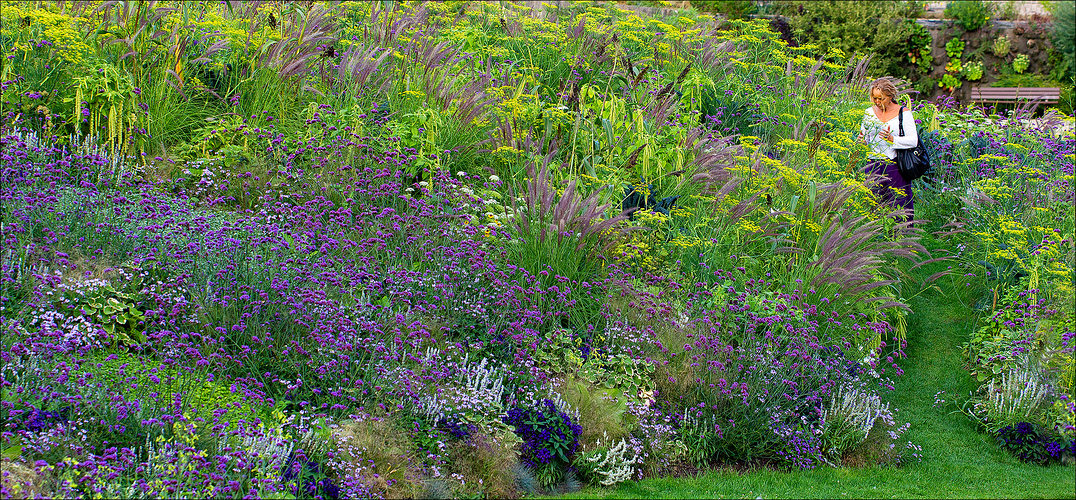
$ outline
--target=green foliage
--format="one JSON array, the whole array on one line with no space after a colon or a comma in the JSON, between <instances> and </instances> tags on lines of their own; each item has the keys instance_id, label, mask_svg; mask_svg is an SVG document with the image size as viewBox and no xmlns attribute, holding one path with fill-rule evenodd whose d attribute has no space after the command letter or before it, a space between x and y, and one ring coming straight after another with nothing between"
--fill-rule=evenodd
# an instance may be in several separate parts
<instances>
[{"instance_id":1,"label":"green foliage","mask_svg":"<svg viewBox=\"0 0 1076 500\"><path fill-rule=\"evenodd\" d=\"M715 417L708 414L702 416L687 416L680 430L682 440L687 449L687 455L691 462L699 466L705 466L719 458L723 449L723 440L724 436Z\"/></svg>"},{"instance_id":2,"label":"green foliage","mask_svg":"<svg viewBox=\"0 0 1076 500\"><path fill-rule=\"evenodd\" d=\"M967 343L962 346L965 357L969 364L969 370L976 380L983 383L998 377L1005 371L1010 363L1009 358L1019 345L1028 345L1031 332L1007 327L1005 323L1014 324L1013 320L1019 318L1019 314L1006 307L993 316L986 318Z\"/></svg>"},{"instance_id":3,"label":"green foliage","mask_svg":"<svg viewBox=\"0 0 1076 500\"><path fill-rule=\"evenodd\" d=\"M774 3L778 14L787 17L797 39L802 45L812 44L817 46L819 55L828 53L833 49L838 49L847 55L873 53L870 73L878 76L887 75L912 81L918 80L921 74L929 73L932 63L930 34L927 30L906 16L907 5L897 2L855 2L829 1L782 1Z\"/></svg>"},{"instance_id":4,"label":"green foliage","mask_svg":"<svg viewBox=\"0 0 1076 500\"><path fill-rule=\"evenodd\" d=\"M579 425L583 428L579 444L585 449L591 447L601 439L616 440L628 434L629 423L625 414L628 397L619 390L600 387L587 382L569 377L564 383L561 389L562 398L573 408L579 412Z\"/></svg>"},{"instance_id":5,"label":"green foliage","mask_svg":"<svg viewBox=\"0 0 1076 500\"><path fill-rule=\"evenodd\" d=\"M560 194L549 179L554 166L546 163L547 158L538 169L531 167L522 206L516 202L516 195L512 194L512 239L507 250L513 262L529 272L533 280L544 290L558 285L563 277L575 282L588 281L597 276L608 251L616 242L628 217L624 214L605 216L613 205L612 196L604 185L584 197L576 180L572 179ZM582 287L572 286L570 298L578 301L576 308L569 320L573 329L583 332L589 321L596 321L600 314L598 301ZM546 303L542 293L535 297L544 309Z\"/></svg>"},{"instance_id":6,"label":"green foliage","mask_svg":"<svg viewBox=\"0 0 1076 500\"><path fill-rule=\"evenodd\" d=\"M616 354L591 351L591 355L579 370L579 374L596 385L610 389L619 389L629 396L634 396L650 387L654 369L653 364L621 352Z\"/></svg>"},{"instance_id":7,"label":"green foliage","mask_svg":"<svg viewBox=\"0 0 1076 500\"><path fill-rule=\"evenodd\" d=\"M990 9L984 0L963 0L947 2L945 12L947 18L954 19L957 26L967 31L974 31L986 25L990 19Z\"/></svg>"},{"instance_id":8,"label":"green foliage","mask_svg":"<svg viewBox=\"0 0 1076 500\"><path fill-rule=\"evenodd\" d=\"M1000 58L1007 56L1010 50L1011 44L1011 39L1007 36L1000 36L994 39L992 46L992 53L996 56Z\"/></svg>"},{"instance_id":9,"label":"green foliage","mask_svg":"<svg viewBox=\"0 0 1076 500\"><path fill-rule=\"evenodd\" d=\"M1012 67L1014 71L1018 74L1022 74L1029 67L1030 61L1029 57L1025 54L1018 54L1012 62Z\"/></svg>"},{"instance_id":10,"label":"green foliage","mask_svg":"<svg viewBox=\"0 0 1076 500\"><path fill-rule=\"evenodd\" d=\"M414 469L419 462L418 450L415 443L408 434L391 418L370 417L363 421L346 420L333 429L330 450L336 455L332 465L340 476L355 470L363 470L362 478L371 491L388 498L417 497L421 490L420 477Z\"/></svg>"},{"instance_id":11,"label":"green foliage","mask_svg":"<svg viewBox=\"0 0 1076 500\"><path fill-rule=\"evenodd\" d=\"M581 339L572 337L572 333L569 329L557 328L544 334L544 338L533 355L535 366L542 369L552 375L556 375L575 372L582 366L584 361L577 345Z\"/></svg>"},{"instance_id":12,"label":"green foliage","mask_svg":"<svg viewBox=\"0 0 1076 500\"><path fill-rule=\"evenodd\" d=\"M917 65L920 71L925 74L931 72L933 60L932 49L933 39L931 34L926 28L911 20L907 20L902 23L908 35L907 41L908 57L911 62Z\"/></svg>"},{"instance_id":13,"label":"green foliage","mask_svg":"<svg viewBox=\"0 0 1076 500\"><path fill-rule=\"evenodd\" d=\"M962 57L965 46L965 42L958 38L954 38L945 43L946 55L951 59L959 59Z\"/></svg>"},{"instance_id":14,"label":"green foliage","mask_svg":"<svg viewBox=\"0 0 1076 500\"><path fill-rule=\"evenodd\" d=\"M961 74L967 81L975 81L980 80L983 76L983 63L980 61L976 62L972 62L962 65Z\"/></svg>"},{"instance_id":15,"label":"green foliage","mask_svg":"<svg viewBox=\"0 0 1076 500\"><path fill-rule=\"evenodd\" d=\"M867 48L875 55L872 59L872 74L892 76L910 81L914 81L931 71L933 62L932 47L932 37L927 29L910 19L893 19L887 22L882 21L882 27L879 27L872 45ZM910 60L915 65L907 65Z\"/></svg>"},{"instance_id":16,"label":"green foliage","mask_svg":"<svg viewBox=\"0 0 1076 500\"><path fill-rule=\"evenodd\" d=\"M1006 20L1013 20L1017 18L1016 5L1014 0L1009 0L1001 2L995 2L990 5L991 10L997 19Z\"/></svg>"},{"instance_id":17,"label":"green foliage","mask_svg":"<svg viewBox=\"0 0 1076 500\"><path fill-rule=\"evenodd\" d=\"M818 52L824 54L835 48L847 54L861 54L885 48L879 41L879 36L886 36L898 23L901 5L896 2L860 2L854 3L831 0L817 1L797 1L776 1L776 9L778 13L789 18L797 40L802 44L814 44L819 47ZM875 61L878 66L887 67L885 62Z\"/></svg>"},{"instance_id":18,"label":"green foliage","mask_svg":"<svg viewBox=\"0 0 1076 500\"><path fill-rule=\"evenodd\" d=\"M911 20L921 18L926 14L926 7L927 2L922 0L904 0L902 4L901 16Z\"/></svg>"},{"instance_id":19,"label":"green foliage","mask_svg":"<svg viewBox=\"0 0 1076 500\"><path fill-rule=\"evenodd\" d=\"M140 307L141 298L136 294L115 289L112 284L105 284L81 293L75 290L65 289L63 295L64 300L60 306L68 315L85 317L97 325L101 326L108 335L110 346L118 348L139 348L146 342L145 330L146 326L144 314Z\"/></svg>"},{"instance_id":20,"label":"green foliage","mask_svg":"<svg viewBox=\"0 0 1076 500\"><path fill-rule=\"evenodd\" d=\"M938 87L946 90L951 93L962 85L962 82L954 76L948 73L943 75L941 81L938 82Z\"/></svg>"},{"instance_id":21,"label":"green foliage","mask_svg":"<svg viewBox=\"0 0 1076 500\"><path fill-rule=\"evenodd\" d=\"M989 84L993 87L1049 87L1057 85L1057 82L1053 81L1044 75L1033 73L1028 73L1018 74L1009 72L999 75L997 80Z\"/></svg>"},{"instance_id":22,"label":"green foliage","mask_svg":"<svg viewBox=\"0 0 1076 500\"><path fill-rule=\"evenodd\" d=\"M1056 11L1053 17L1053 26L1051 34L1054 45L1063 55L1063 59L1067 67L1067 83L1071 84L1076 78L1076 4L1066 1L1056 2Z\"/></svg>"},{"instance_id":23,"label":"green foliage","mask_svg":"<svg viewBox=\"0 0 1076 500\"><path fill-rule=\"evenodd\" d=\"M453 473L459 474L466 479L466 486L457 487L458 495L465 497L482 496L488 498L514 498L517 494L513 470L519 466L518 453L514 446L519 441L509 429L506 434L493 434L475 433L462 440L451 443L448 448L448 468Z\"/></svg>"},{"instance_id":24,"label":"green foliage","mask_svg":"<svg viewBox=\"0 0 1076 500\"><path fill-rule=\"evenodd\" d=\"M150 392L161 394L156 400L162 407L173 405L178 395L182 402L184 411L192 410L207 423L198 425L208 427L222 423L225 429L237 422L255 415L265 418L269 417L268 412L255 409L248 400L233 392L225 380L207 380L202 373L181 373L166 366L125 352L109 351L100 351L86 358L80 366L83 371L90 374L95 383L120 392L128 397L140 399ZM153 401L146 400L144 406L154 412Z\"/></svg>"},{"instance_id":25,"label":"green foliage","mask_svg":"<svg viewBox=\"0 0 1076 500\"><path fill-rule=\"evenodd\" d=\"M1011 426L1007 426L997 431L996 438L997 443L1022 461L1042 465L1046 465L1060 460L1060 455L1051 453L1047 447L1051 441L1059 448L1068 443L1059 443L1056 436L1052 436L1038 425L1026 422L1021 422Z\"/></svg>"},{"instance_id":26,"label":"green foliage","mask_svg":"<svg viewBox=\"0 0 1076 500\"><path fill-rule=\"evenodd\" d=\"M744 19L758 12L757 2L750 0L691 0L690 5L701 12L708 12L720 14L724 16L728 19Z\"/></svg>"}]
</instances>

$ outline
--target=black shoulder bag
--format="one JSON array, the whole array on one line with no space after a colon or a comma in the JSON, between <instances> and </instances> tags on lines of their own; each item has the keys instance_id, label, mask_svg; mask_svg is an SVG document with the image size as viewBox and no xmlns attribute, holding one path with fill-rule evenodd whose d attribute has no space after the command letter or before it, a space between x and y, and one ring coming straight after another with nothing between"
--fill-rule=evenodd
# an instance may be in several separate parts
<instances>
[{"instance_id":1,"label":"black shoulder bag","mask_svg":"<svg viewBox=\"0 0 1076 500\"><path fill-rule=\"evenodd\" d=\"M924 148L921 134L917 134L917 144L914 148L904 149L896 149L896 160L900 174L908 183L923 176L930 168L930 161L926 149ZM899 136L903 137L905 134L903 127L903 114L904 108L902 105L899 112L898 125Z\"/></svg>"}]
</instances>

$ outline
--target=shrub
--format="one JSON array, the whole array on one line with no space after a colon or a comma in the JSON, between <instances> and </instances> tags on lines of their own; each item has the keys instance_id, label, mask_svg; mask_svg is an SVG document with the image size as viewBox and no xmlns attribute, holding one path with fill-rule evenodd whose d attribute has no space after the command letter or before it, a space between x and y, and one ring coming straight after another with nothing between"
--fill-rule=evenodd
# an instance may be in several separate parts
<instances>
[{"instance_id":1,"label":"shrub","mask_svg":"<svg viewBox=\"0 0 1076 500\"><path fill-rule=\"evenodd\" d=\"M599 442L594 449L580 455L575 464L583 479L592 484L606 486L611 486L620 482L631 479L634 475L637 464L641 462L637 452L632 447L627 440L622 439L614 443L613 441Z\"/></svg>"},{"instance_id":2,"label":"shrub","mask_svg":"<svg viewBox=\"0 0 1076 500\"><path fill-rule=\"evenodd\" d=\"M532 407L517 406L510 409L504 419L507 424L513 426L517 435L523 440L521 459L523 463L533 468L539 483L543 487L548 488L562 480L566 471L579 447L579 439L583 429L577 424L551 400L545 398Z\"/></svg>"},{"instance_id":3,"label":"shrub","mask_svg":"<svg viewBox=\"0 0 1076 500\"><path fill-rule=\"evenodd\" d=\"M1055 46L1063 55L1063 59L1067 67L1067 74L1069 79L1066 83L1071 84L1076 77L1076 5L1072 2L1054 2L1056 9L1053 16L1052 40Z\"/></svg>"},{"instance_id":4,"label":"shrub","mask_svg":"<svg viewBox=\"0 0 1076 500\"><path fill-rule=\"evenodd\" d=\"M982 62L971 62L963 65L961 73L968 81L976 81L982 78L983 74L983 66Z\"/></svg>"},{"instance_id":5,"label":"shrub","mask_svg":"<svg viewBox=\"0 0 1076 500\"><path fill-rule=\"evenodd\" d=\"M1012 63L1013 70L1018 74L1022 74L1026 71L1030 64L1030 58L1025 54L1018 54L1014 59Z\"/></svg>"},{"instance_id":6,"label":"shrub","mask_svg":"<svg viewBox=\"0 0 1076 500\"><path fill-rule=\"evenodd\" d=\"M711 12L720 14L724 16L728 19L743 19L757 13L758 9L755 1L751 0L691 0L690 5L701 12Z\"/></svg>"},{"instance_id":7,"label":"shrub","mask_svg":"<svg viewBox=\"0 0 1076 500\"><path fill-rule=\"evenodd\" d=\"M778 3L777 8L778 13L788 18L794 31L796 40L802 45L815 44L819 47L818 53L825 54L835 47L847 54L865 53L870 50L883 47L876 43L879 34L891 28L891 21L896 21L901 5L896 2L872 3L853 3L828 0L826 1L788 1ZM880 66L886 66L885 63L875 62Z\"/></svg>"},{"instance_id":8,"label":"shrub","mask_svg":"<svg viewBox=\"0 0 1076 500\"><path fill-rule=\"evenodd\" d=\"M1058 438L1045 433L1038 425L1027 422L1020 422L1013 425L1008 425L998 430L995 437L999 445L1024 462L1046 465L1060 461L1064 452L1071 453L1072 444L1064 443Z\"/></svg>"},{"instance_id":9,"label":"shrub","mask_svg":"<svg viewBox=\"0 0 1076 500\"><path fill-rule=\"evenodd\" d=\"M955 20L956 25L967 31L974 31L986 25L990 18L990 10L986 2L979 0L964 0L950 2L946 3L945 16Z\"/></svg>"}]
</instances>

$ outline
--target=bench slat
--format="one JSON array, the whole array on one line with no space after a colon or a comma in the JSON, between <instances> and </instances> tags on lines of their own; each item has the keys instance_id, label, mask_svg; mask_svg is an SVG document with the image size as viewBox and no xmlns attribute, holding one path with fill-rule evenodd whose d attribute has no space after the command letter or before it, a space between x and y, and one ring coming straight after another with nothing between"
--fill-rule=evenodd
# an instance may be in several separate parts
<instances>
[{"instance_id":1,"label":"bench slat","mask_svg":"<svg viewBox=\"0 0 1076 500\"><path fill-rule=\"evenodd\" d=\"M978 102L1011 102L1015 103L1019 100L1039 100L1056 103L1060 97L1060 88L1036 87L1010 88L1002 87L977 87L972 89L971 100Z\"/></svg>"}]
</instances>

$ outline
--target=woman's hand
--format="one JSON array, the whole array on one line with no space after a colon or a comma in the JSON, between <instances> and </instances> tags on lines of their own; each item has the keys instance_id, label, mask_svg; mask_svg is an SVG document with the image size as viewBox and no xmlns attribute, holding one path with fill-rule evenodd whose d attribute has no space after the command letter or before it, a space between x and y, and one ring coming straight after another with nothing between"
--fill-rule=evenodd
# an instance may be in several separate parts
<instances>
[{"instance_id":1,"label":"woman's hand","mask_svg":"<svg viewBox=\"0 0 1076 500\"><path fill-rule=\"evenodd\" d=\"M888 126L879 132L878 137L890 143L893 143L893 135L892 131Z\"/></svg>"}]
</instances>

